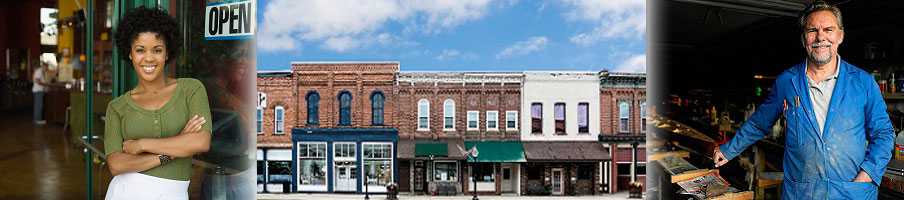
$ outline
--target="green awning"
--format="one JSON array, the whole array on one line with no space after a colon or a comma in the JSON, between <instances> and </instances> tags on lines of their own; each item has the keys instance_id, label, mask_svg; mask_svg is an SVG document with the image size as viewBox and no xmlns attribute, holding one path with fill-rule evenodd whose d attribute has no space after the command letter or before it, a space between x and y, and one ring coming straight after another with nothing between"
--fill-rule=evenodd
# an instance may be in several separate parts
<instances>
[{"instance_id":1,"label":"green awning","mask_svg":"<svg viewBox=\"0 0 904 200\"><path fill-rule=\"evenodd\" d=\"M476 162L526 162L522 143L517 141L465 141L465 150L469 150L476 145L478 153L478 157ZM468 157L468 162L475 162L472 158Z\"/></svg>"},{"instance_id":2,"label":"green awning","mask_svg":"<svg viewBox=\"0 0 904 200\"><path fill-rule=\"evenodd\" d=\"M445 143L415 143L415 157L427 157L431 156L438 157L448 157L448 145Z\"/></svg>"}]
</instances>

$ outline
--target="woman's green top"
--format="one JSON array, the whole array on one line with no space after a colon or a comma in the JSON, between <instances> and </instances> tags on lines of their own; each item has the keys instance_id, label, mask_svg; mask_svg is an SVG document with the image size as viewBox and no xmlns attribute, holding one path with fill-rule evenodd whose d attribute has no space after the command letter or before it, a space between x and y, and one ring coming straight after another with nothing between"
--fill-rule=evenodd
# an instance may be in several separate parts
<instances>
[{"instance_id":1,"label":"woman's green top","mask_svg":"<svg viewBox=\"0 0 904 200\"><path fill-rule=\"evenodd\" d=\"M190 118L196 114L205 118L206 122L202 129L211 134L211 113L205 88L201 82L195 79L187 78L181 78L177 80L177 85L173 95L162 107L156 110L147 110L135 103L128 93L120 96L109 102L106 113L106 122L104 140L106 155L116 152L122 152L123 141L145 138L164 138L178 135ZM161 178L186 181L191 178L191 157L175 158L170 163L156 167L140 173Z\"/></svg>"}]
</instances>

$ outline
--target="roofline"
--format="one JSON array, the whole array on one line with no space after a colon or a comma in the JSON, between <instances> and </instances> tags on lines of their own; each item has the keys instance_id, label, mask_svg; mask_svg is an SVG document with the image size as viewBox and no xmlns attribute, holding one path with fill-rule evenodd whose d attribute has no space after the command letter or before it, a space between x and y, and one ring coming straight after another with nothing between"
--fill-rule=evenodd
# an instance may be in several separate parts
<instances>
[{"instance_id":1,"label":"roofline","mask_svg":"<svg viewBox=\"0 0 904 200\"><path fill-rule=\"evenodd\" d=\"M398 61L293 61L289 63L291 64L289 65L301 64L400 64L400 62Z\"/></svg>"}]
</instances>

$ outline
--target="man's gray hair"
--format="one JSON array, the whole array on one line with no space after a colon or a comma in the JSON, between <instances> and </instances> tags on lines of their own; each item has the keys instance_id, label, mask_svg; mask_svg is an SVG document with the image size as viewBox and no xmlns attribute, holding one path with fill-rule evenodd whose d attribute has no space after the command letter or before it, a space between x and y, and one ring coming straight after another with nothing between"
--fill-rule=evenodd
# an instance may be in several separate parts
<instances>
[{"instance_id":1,"label":"man's gray hair","mask_svg":"<svg viewBox=\"0 0 904 200\"><path fill-rule=\"evenodd\" d=\"M805 31L806 27L806 23L810 15L811 14L818 11L829 11L836 17L839 29L843 31L844 27L842 21L842 16L841 12L839 8L835 6L820 0L821 1L816 1L811 4L801 12L799 19L799 23L801 30Z\"/></svg>"}]
</instances>

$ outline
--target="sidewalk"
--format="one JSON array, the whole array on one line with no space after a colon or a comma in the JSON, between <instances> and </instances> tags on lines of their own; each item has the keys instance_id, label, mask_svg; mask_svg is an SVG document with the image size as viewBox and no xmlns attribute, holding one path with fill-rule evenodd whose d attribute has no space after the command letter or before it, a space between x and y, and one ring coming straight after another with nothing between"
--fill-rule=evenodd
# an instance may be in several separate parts
<instances>
[{"instance_id":1,"label":"sidewalk","mask_svg":"<svg viewBox=\"0 0 904 200\"><path fill-rule=\"evenodd\" d=\"M262 200L348 200L364 200L364 194L338 194L316 193L292 193L290 194L257 194L257 199ZM628 193L626 192L618 192L620 193L591 196L479 196L479 200L558 200L562 199L577 200L616 200L627 199ZM399 200L469 200L473 197L461 195L457 196L437 196L415 195L399 195ZM387 195L381 194L379 195L370 195L370 200L384 200Z\"/></svg>"}]
</instances>

